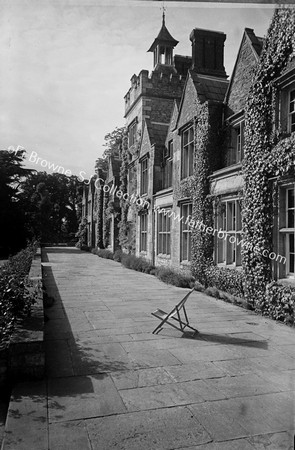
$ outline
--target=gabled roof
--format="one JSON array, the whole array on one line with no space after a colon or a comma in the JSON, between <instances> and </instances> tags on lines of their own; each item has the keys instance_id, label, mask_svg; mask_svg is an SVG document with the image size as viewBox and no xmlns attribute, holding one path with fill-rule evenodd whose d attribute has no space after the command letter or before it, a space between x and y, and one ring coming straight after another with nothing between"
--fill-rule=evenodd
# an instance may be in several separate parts
<instances>
[{"instance_id":1,"label":"gabled roof","mask_svg":"<svg viewBox=\"0 0 295 450\"><path fill-rule=\"evenodd\" d=\"M150 141L151 145L159 145L157 146L165 145L165 141L169 125L170 124L158 124L152 123L148 120L146 120L148 134L149 134Z\"/></svg>"},{"instance_id":2,"label":"gabled roof","mask_svg":"<svg viewBox=\"0 0 295 450\"><path fill-rule=\"evenodd\" d=\"M180 119L182 115L182 111L185 107L185 102L188 102L188 106L191 110L184 112L188 119L184 121L187 122L193 118L192 116L190 119L187 117L193 115L193 110L195 109L193 105L194 98L199 100L202 103L206 101L211 101L215 102L222 103L228 86L228 81L223 78L219 78L211 76L201 75L191 70L190 70L187 77L183 92L179 109L179 113L176 125L178 128ZM189 95L186 93L190 90ZM182 126L183 124L179 125Z\"/></svg>"},{"instance_id":3,"label":"gabled roof","mask_svg":"<svg viewBox=\"0 0 295 450\"><path fill-rule=\"evenodd\" d=\"M254 30L249 28L245 28L244 32L239 49L238 53L233 70L228 87L228 89L225 98L225 102L227 102L231 89L233 81L235 77L236 71L240 60L242 49L245 43L248 43L251 49L252 49L253 55L258 64L260 53L261 53L264 41L264 38L258 37L255 35Z\"/></svg>"},{"instance_id":4,"label":"gabled roof","mask_svg":"<svg viewBox=\"0 0 295 450\"><path fill-rule=\"evenodd\" d=\"M173 137L173 131L175 130L177 123L179 113L179 109L180 101L175 99L174 102L174 104L172 112L170 119L169 125L165 141L165 145L167 148L168 143Z\"/></svg>"},{"instance_id":5,"label":"gabled roof","mask_svg":"<svg viewBox=\"0 0 295 450\"><path fill-rule=\"evenodd\" d=\"M204 101L209 100L219 102L223 102L224 98L228 85L228 81L225 79L219 79L214 77L198 74L191 70L191 75L197 91L199 97L204 97Z\"/></svg>"},{"instance_id":6,"label":"gabled roof","mask_svg":"<svg viewBox=\"0 0 295 450\"><path fill-rule=\"evenodd\" d=\"M147 151L147 147L155 145L156 147L160 147L165 145L166 136L169 128L169 124L164 124L152 123L149 118L145 120L143 131L141 150L145 148L143 152L144 155L149 149Z\"/></svg>"},{"instance_id":7,"label":"gabled roof","mask_svg":"<svg viewBox=\"0 0 295 450\"><path fill-rule=\"evenodd\" d=\"M171 35L165 25L165 16L163 13L163 18L162 25L161 29L158 35L149 49L148 52L153 52L155 48L158 44L165 44L174 47L178 44L179 41L175 40Z\"/></svg>"}]
</instances>

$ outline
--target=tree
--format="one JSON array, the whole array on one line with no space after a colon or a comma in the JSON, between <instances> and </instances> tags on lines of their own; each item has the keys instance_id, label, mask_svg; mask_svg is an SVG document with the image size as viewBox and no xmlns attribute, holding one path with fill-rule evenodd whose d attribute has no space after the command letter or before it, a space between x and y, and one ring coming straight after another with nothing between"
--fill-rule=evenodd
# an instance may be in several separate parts
<instances>
[{"instance_id":1,"label":"tree","mask_svg":"<svg viewBox=\"0 0 295 450\"><path fill-rule=\"evenodd\" d=\"M17 152L0 151L0 255L7 257L10 253L15 253L20 249L25 246L27 236L24 224L25 220L24 211L21 207L21 201L20 197L21 189L21 185L25 177L32 171L25 169L22 165L25 158L25 150L21 150Z\"/></svg>"},{"instance_id":2,"label":"tree","mask_svg":"<svg viewBox=\"0 0 295 450\"><path fill-rule=\"evenodd\" d=\"M78 177L74 176L68 177L62 174L57 173L49 174L45 172L36 172L29 175L22 186L22 199L26 215L26 225L30 236L39 239L44 242L59 242L69 240L71 235L75 234L78 228L78 222L81 215L81 206L83 186Z\"/></svg>"},{"instance_id":3,"label":"tree","mask_svg":"<svg viewBox=\"0 0 295 450\"><path fill-rule=\"evenodd\" d=\"M105 139L105 144L103 144L105 148L103 155L96 160L95 167L96 171L100 170L104 173L107 173L108 167L108 156L114 156L119 157L121 150L122 142L125 131L125 127L120 128L116 127L112 132L107 134L104 139Z\"/></svg>"}]
</instances>

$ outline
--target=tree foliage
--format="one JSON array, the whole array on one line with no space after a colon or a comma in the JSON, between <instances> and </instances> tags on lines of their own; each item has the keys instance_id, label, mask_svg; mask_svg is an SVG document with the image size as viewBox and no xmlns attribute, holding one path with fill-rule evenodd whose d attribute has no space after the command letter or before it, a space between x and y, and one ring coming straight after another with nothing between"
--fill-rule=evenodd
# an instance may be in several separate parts
<instances>
[{"instance_id":1,"label":"tree foliage","mask_svg":"<svg viewBox=\"0 0 295 450\"><path fill-rule=\"evenodd\" d=\"M0 151L0 256L7 256L25 246L26 242L25 221L24 210L21 206L20 193L20 187L24 179L31 171L24 168L23 163L25 159L25 151L14 152L4 151Z\"/></svg>"}]
</instances>

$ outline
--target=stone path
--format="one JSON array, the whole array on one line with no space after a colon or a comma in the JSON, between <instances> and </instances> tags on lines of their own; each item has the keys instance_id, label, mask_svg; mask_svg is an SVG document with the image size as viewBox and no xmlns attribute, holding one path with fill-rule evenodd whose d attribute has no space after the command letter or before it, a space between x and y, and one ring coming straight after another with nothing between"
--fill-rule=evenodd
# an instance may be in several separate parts
<instances>
[{"instance_id":1,"label":"stone path","mask_svg":"<svg viewBox=\"0 0 295 450\"><path fill-rule=\"evenodd\" d=\"M3 450L173 450L251 450L255 449L282 450L294 449L295 385L295 330L234 306L196 292L191 295L187 307L191 322L200 331L200 335L183 334L167 326L155 337L151 332L158 322L150 313L158 307L170 310L188 291L165 285L154 277L125 269L118 263L70 248L49 248L44 266L48 294L56 298L53 306L46 309L46 351L47 377L44 381L18 384L14 390L10 405Z\"/></svg>"}]
</instances>

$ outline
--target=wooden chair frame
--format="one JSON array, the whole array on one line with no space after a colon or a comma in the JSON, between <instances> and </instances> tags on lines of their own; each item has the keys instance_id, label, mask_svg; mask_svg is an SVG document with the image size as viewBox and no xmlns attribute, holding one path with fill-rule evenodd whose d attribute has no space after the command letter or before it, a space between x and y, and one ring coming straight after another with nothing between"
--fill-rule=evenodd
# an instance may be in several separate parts
<instances>
[{"instance_id":1,"label":"wooden chair frame","mask_svg":"<svg viewBox=\"0 0 295 450\"><path fill-rule=\"evenodd\" d=\"M187 314L185 307L185 304L189 297L195 289L193 287L178 304L168 313L158 308L155 312L151 313L154 317L158 318L161 322L154 330L152 333L157 335L161 331L166 323L180 331L184 332L186 327L192 330L196 333L195 334L199 331L190 326ZM183 313L183 319L181 316L181 310ZM171 322L170 319L174 321L175 322ZM178 326L174 323L177 322Z\"/></svg>"}]
</instances>

